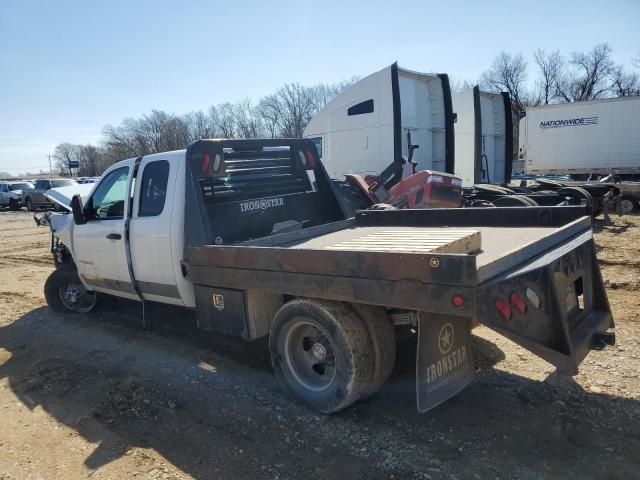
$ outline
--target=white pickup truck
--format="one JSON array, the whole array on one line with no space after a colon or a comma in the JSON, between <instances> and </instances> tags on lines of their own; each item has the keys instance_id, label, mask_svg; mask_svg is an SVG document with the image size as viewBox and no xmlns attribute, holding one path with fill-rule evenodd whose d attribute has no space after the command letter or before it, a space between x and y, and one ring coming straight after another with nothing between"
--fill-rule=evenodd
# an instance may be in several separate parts
<instances>
[{"instance_id":1,"label":"white pickup truck","mask_svg":"<svg viewBox=\"0 0 640 480\"><path fill-rule=\"evenodd\" d=\"M296 398L319 411L332 413L374 393L390 376L395 360L394 326L417 329L417 401L420 412L428 410L463 389L474 376L470 331L476 320L505 335L571 375L588 352L614 343L613 322L596 259L590 220L582 207L479 208L420 210L366 210L349 219L311 140L274 140L200 140L181 151L155 154L122 161L110 167L85 197L68 195L70 213L47 214L53 235L52 250L57 268L46 281L45 294L49 307L58 312L90 312L104 294L195 309L199 327L251 340L269 335L273 369L285 388ZM64 205L64 188L47 192L50 198Z\"/></svg>"}]
</instances>

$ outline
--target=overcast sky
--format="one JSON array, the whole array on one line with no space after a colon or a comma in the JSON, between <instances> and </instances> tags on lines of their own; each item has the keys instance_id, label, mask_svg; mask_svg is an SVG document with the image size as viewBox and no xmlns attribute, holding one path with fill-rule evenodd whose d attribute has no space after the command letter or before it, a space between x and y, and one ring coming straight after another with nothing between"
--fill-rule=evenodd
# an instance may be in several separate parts
<instances>
[{"instance_id":1,"label":"overcast sky","mask_svg":"<svg viewBox=\"0 0 640 480\"><path fill-rule=\"evenodd\" d=\"M537 48L586 51L599 42L609 42L616 61L627 65L640 51L640 0L495 2L479 1L304 1L130 1L64 1L0 0L0 170L12 173L48 168L47 157L58 143L99 143L103 126L156 109L180 114L225 101L233 101L246 97L257 99L287 82L329 83L376 71L397 60L401 66L419 71L447 73L459 80L475 80L500 50L525 53L533 77L534 67L531 56Z\"/></svg>"}]
</instances>

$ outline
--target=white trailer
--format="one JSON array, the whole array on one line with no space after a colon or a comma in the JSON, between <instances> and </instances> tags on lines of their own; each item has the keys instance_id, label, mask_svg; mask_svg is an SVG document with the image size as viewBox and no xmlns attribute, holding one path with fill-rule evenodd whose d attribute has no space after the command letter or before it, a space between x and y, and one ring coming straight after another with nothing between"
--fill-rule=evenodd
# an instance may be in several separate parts
<instances>
[{"instance_id":1,"label":"white trailer","mask_svg":"<svg viewBox=\"0 0 640 480\"><path fill-rule=\"evenodd\" d=\"M520 122L519 156L524 162L526 173L535 175L560 173L565 174L640 174L640 97L623 97L619 98L560 104L529 108Z\"/></svg>"},{"instance_id":2,"label":"white trailer","mask_svg":"<svg viewBox=\"0 0 640 480\"><path fill-rule=\"evenodd\" d=\"M446 74L426 74L400 68L394 64L364 78L342 92L316 114L304 131L304 137L313 140L330 177L340 179L347 173L380 176L388 167L398 170L408 156L409 144L420 146L413 152L413 160L417 165L416 170L434 170L453 173L454 152L453 137L453 118L449 81ZM412 173L408 168L404 173Z\"/></svg>"},{"instance_id":3,"label":"white trailer","mask_svg":"<svg viewBox=\"0 0 640 480\"><path fill-rule=\"evenodd\" d=\"M480 91L479 86L473 88L456 93L452 97L454 116L455 146L455 175L461 178L465 187L481 183L509 183L512 172L513 134L511 110L511 103L508 93L492 93Z\"/></svg>"}]
</instances>

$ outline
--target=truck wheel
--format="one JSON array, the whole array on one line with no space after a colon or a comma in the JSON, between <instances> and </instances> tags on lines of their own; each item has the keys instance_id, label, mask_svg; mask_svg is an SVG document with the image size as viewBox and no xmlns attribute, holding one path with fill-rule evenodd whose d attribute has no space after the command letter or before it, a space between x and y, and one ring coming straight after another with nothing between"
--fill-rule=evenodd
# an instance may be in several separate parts
<instances>
[{"instance_id":1,"label":"truck wheel","mask_svg":"<svg viewBox=\"0 0 640 480\"><path fill-rule=\"evenodd\" d=\"M620 202L620 205L621 213L626 214L628 214L638 208L638 205L634 199L629 197L623 197Z\"/></svg>"},{"instance_id":2,"label":"truck wheel","mask_svg":"<svg viewBox=\"0 0 640 480\"><path fill-rule=\"evenodd\" d=\"M76 270L71 266L61 266L54 271L48 278L45 283L44 293L48 305L54 312L61 313L87 313L95 308L97 301L97 296L95 292L87 291L79 278Z\"/></svg>"},{"instance_id":3,"label":"truck wheel","mask_svg":"<svg viewBox=\"0 0 640 480\"><path fill-rule=\"evenodd\" d=\"M371 376L360 395L360 399L366 399L378 391L391 375L395 364L396 356L396 341L393 323L386 313L383 308L366 305L354 304L352 307L364 323L371 343L371 359L373 364L371 368Z\"/></svg>"},{"instance_id":4,"label":"truck wheel","mask_svg":"<svg viewBox=\"0 0 640 480\"><path fill-rule=\"evenodd\" d=\"M271 330L269 342L273 368L277 377L288 391L300 401L310 407L325 413L331 413L341 410L356 401L372 377L371 341L364 323L347 304L299 299L286 303L276 314Z\"/></svg>"},{"instance_id":5,"label":"truck wheel","mask_svg":"<svg viewBox=\"0 0 640 480\"><path fill-rule=\"evenodd\" d=\"M20 209L18 202L14 199L13 198L9 200L9 209L13 211L16 211Z\"/></svg>"},{"instance_id":6,"label":"truck wheel","mask_svg":"<svg viewBox=\"0 0 640 480\"><path fill-rule=\"evenodd\" d=\"M564 187L558 190L557 193L564 196L572 197L576 199L581 202L584 200L585 204L589 207L593 206L593 196L587 191L580 187L572 186L570 187Z\"/></svg>"},{"instance_id":7,"label":"truck wheel","mask_svg":"<svg viewBox=\"0 0 640 480\"><path fill-rule=\"evenodd\" d=\"M26 202L26 206L28 211L33 212L35 211L35 207L30 197L27 197Z\"/></svg>"}]
</instances>

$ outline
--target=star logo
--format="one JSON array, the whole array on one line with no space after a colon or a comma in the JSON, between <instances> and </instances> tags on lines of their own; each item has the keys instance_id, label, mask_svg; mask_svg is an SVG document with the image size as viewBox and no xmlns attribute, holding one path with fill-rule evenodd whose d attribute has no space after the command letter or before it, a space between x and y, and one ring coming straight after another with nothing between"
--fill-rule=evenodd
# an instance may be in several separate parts
<instances>
[{"instance_id":1,"label":"star logo","mask_svg":"<svg viewBox=\"0 0 640 480\"><path fill-rule=\"evenodd\" d=\"M441 329L438 338L438 345L440 350L443 355L447 354L451 349L453 347L454 339L455 338L453 325L450 323L446 323Z\"/></svg>"},{"instance_id":2,"label":"star logo","mask_svg":"<svg viewBox=\"0 0 640 480\"><path fill-rule=\"evenodd\" d=\"M431 257L429 261L431 267L433 268L437 268L440 266L440 262L438 258L436 257Z\"/></svg>"}]
</instances>

